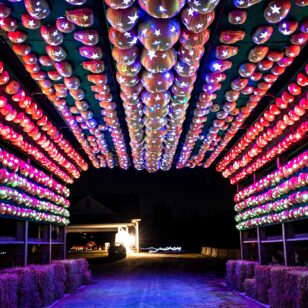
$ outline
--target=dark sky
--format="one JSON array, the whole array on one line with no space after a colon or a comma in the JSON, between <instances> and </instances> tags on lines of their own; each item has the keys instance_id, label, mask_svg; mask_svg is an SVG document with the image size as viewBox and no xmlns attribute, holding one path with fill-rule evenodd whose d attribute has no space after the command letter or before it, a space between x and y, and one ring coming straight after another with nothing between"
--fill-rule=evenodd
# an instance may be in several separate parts
<instances>
[{"instance_id":1,"label":"dark sky","mask_svg":"<svg viewBox=\"0 0 308 308\"><path fill-rule=\"evenodd\" d=\"M116 168L112 170L104 169L91 169L87 172L83 173L80 179L75 182L71 187L71 194L74 198L78 196L82 197L90 192L91 195L104 202L104 195L121 195L132 194L138 196L140 200L141 208L141 213L147 213L154 204L163 204L169 207L174 215L181 214L197 210L201 215L210 215L219 212L229 211L234 208L232 199L235 191L235 187L230 185L228 180L225 179L212 168L208 169L199 168L193 169L174 169L167 172L159 172L152 174L142 171L137 171L132 169L126 170Z\"/></svg>"}]
</instances>

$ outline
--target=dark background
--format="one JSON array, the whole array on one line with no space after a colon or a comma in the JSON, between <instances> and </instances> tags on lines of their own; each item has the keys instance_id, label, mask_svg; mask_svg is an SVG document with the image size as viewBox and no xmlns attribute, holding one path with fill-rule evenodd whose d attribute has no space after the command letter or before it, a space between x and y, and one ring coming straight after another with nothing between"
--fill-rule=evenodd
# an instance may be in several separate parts
<instances>
[{"instance_id":1,"label":"dark background","mask_svg":"<svg viewBox=\"0 0 308 308\"><path fill-rule=\"evenodd\" d=\"M72 223L110 221L110 219L118 221L128 221L133 218L141 218L141 247L158 246L181 246L185 249L194 250L199 250L202 245L221 247L237 247L239 242L238 233L235 228L233 204L233 196L235 192L235 187L230 185L228 181L213 169L174 169L167 172L158 172L154 174L150 174L144 171L137 171L132 169L126 170L116 168L112 170L104 169L91 169L82 175L71 187L71 197ZM74 207L76 203L87 195L89 195L117 214L115 217L78 217L74 215Z\"/></svg>"}]
</instances>

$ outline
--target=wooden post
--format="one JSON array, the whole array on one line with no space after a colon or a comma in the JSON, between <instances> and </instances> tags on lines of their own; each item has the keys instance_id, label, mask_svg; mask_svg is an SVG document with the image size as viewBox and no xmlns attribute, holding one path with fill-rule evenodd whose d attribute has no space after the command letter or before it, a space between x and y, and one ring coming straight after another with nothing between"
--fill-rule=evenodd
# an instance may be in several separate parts
<instances>
[{"instance_id":1,"label":"wooden post","mask_svg":"<svg viewBox=\"0 0 308 308\"><path fill-rule=\"evenodd\" d=\"M50 223L48 226L48 235L49 245L48 249L49 247L48 252L48 262L50 265L52 258L52 226Z\"/></svg>"},{"instance_id":2,"label":"wooden post","mask_svg":"<svg viewBox=\"0 0 308 308\"><path fill-rule=\"evenodd\" d=\"M284 261L284 265L287 266L288 266L288 260L287 249L286 236L285 227L285 223L283 223L281 224L282 228L282 232L283 246Z\"/></svg>"},{"instance_id":3,"label":"wooden post","mask_svg":"<svg viewBox=\"0 0 308 308\"><path fill-rule=\"evenodd\" d=\"M260 230L258 226L257 229L257 237L258 253L258 261L261 265L262 263L261 248L261 243L260 234Z\"/></svg>"},{"instance_id":4,"label":"wooden post","mask_svg":"<svg viewBox=\"0 0 308 308\"><path fill-rule=\"evenodd\" d=\"M244 259L243 254L243 248L242 235L242 231L238 231L240 232L240 254L242 261Z\"/></svg>"},{"instance_id":5,"label":"wooden post","mask_svg":"<svg viewBox=\"0 0 308 308\"><path fill-rule=\"evenodd\" d=\"M67 240L66 239L67 235L65 226L64 228L63 226L63 259L66 259L66 248L67 250L66 244Z\"/></svg>"},{"instance_id":6,"label":"wooden post","mask_svg":"<svg viewBox=\"0 0 308 308\"><path fill-rule=\"evenodd\" d=\"M24 230L24 266L27 266L28 262L28 221L25 221Z\"/></svg>"}]
</instances>

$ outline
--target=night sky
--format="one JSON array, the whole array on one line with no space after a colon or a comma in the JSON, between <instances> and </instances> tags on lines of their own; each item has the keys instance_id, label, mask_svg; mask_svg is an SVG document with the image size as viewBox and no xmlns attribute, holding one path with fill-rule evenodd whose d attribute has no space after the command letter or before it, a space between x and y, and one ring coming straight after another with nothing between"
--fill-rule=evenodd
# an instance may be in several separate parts
<instances>
[{"instance_id":1,"label":"night sky","mask_svg":"<svg viewBox=\"0 0 308 308\"><path fill-rule=\"evenodd\" d=\"M214 168L206 169L201 168L191 169L173 169L167 172L160 172L152 174L142 171L137 171L132 169L126 170L116 168L112 170L105 169L101 170L91 169L85 173L71 186L72 208L77 201L88 195L94 198L107 207L113 210L124 218L134 218L138 213L142 220L141 227L143 234L143 246L152 245L181 245L190 248L196 248L203 245L234 246L238 245L238 233L235 229L233 205L233 197L236 187L230 185L228 180L224 179ZM74 223L74 213L72 219Z\"/></svg>"}]
</instances>

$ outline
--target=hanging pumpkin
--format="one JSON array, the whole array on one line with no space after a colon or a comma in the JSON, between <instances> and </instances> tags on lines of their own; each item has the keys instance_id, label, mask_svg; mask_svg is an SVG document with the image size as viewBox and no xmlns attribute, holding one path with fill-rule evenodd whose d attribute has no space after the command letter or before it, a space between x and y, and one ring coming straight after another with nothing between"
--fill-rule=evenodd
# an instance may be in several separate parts
<instances>
[{"instance_id":1,"label":"hanging pumpkin","mask_svg":"<svg viewBox=\"0 0 308 308\"><path fill-rule=\"evenodd\" d=\"M134 63L139 57L139 49L135 46L131 47L133 48L123 50L116 47L115 46L112 50L112 55L115 61L118 63L126 65L130 65Z\"/></svg>"},{"instance_id":2,"label":"hanging pumpkin","mask_svg":"<svg viewBox=\"0 0 308 308\"><path fill-rule=\"evenodd\" d=\"M80 42L85 45L89 46L93 46L97 44L99 41L99 35L97 30L81 30L79 31L75 31L74 34L74 39Z\"/></svg>"},{"instance_id":3,"label":"hanging pumpkin","mask_svg":"<svg viewBox=\"0 0 308 308\"><path fill-rule=\"evenodd\" d=\"M174 68L176 72L178 75L186 77L193 76L196 72L199 67L198 63L197 63L193 65L181 62L182 61L178 60Z\"/></svg>"},{"instance_id":4,"label":"hanging pumpkin","mask_svg":"<svg viewBox=\"0 0 308 308\"><path fill-rule=\"evenodd\" d=\"M5 4L4 3L0 3L0 18L4 18L8 17L11 13L11 8Z\"/></svg>"},{"instance_id":5,"label":"hanging pumpkin","mask_svg":"<svg viewBox=\"0 0 308 308\"><path fill-rule=\"evenodd\" d=\"M308 0L294 0L295 4L299 6L302 6L303 7L308 5Z\"/></svg>"},{"instance_id":6,"label":"hanging pumpkin","mask_svg":"<svg viewBox=\"0 0 308 308\"><path fill-rule=\"evenodd\" d=\"M142 67L141 63L137 60L137 61L130 65L124 65L117 63L116 66L119 73L124 76L136 76L140 71Z\"/></svg>"},{"instance_id":7,"label":"hanging pumpkin","mask_svg":"<svg viewBox=\"0 0 308 308\"><path fill-rule=\"evenodd\" d=\"M199 1L193 0L188 0L188 3L191 8L196 11L200 13L201 14L205 14L214 11L215 8L218 4L220 0L197 0Z\"/></svg>"},{"instance_id":8,"label":"hanging pumpkin","mask_svg":"<svg viewBox=\"0 0 308 308\"><path fill-rule=\"evenodd\" d=\"M48 71L47 73L49 78L54 81L58 81L62 79L63 77L57 72L59 71Z\"/></svg>"},{"instance_id":9,"label":"hanging pumpkin","mask_svg":"<svg viewBox=\"0 0 308 308\"><path fill-rule=\"evenodd\" d=\"M194 74L190 76L181 76L177 74L175 74L174 83L179 87L185 88L190 86L193 85L196 80L196 74Z\"/></svg>"},{"instance_id":10,"label":"hanging pumpkin","mask_svg":"<svg viewBox=\"0 0 308 308\"><path fill-rule=\"evenodd\" d=\"M65 59L67 55L66 51L60 46L55 46L47 45L46 48L46 52L50 58L54 61L61 61L65 60Z\"/></svg>"},{"instance_id":11,"label":"hanging pumpkin","mask_svg":"<svg viewBox=\"0 0 308 308\"><path fill-rule=\"evenodd\" d=\"M225 80L226 78L226 74L222 73L207 73L205 79L207 83L219 83Z\"/></svg>"},{"instance_id":12,"label":"hanging pumpkin","mask_svg":"<svg viewBox=\"0 0 308 308\"><path fill-rule=\"evenodd\" d=\"M135 29L133 29L127 32L123 33L118 31L113 28L110 28L109 31L109 39L114 46L120 49L129 49L136 45L138 41L138 36Z\"/></svg>"},{"instance_id":13,"label":"hanging pumpkin","mask_svg":"<svg viewBox=\"0 0 308 308\"><path fill-rule=\"evenodd\" d=\"M195 11L190 8L187 8L183 10L181 15L181 19L186 28L190 31L197 33L201 32L205 30L211 25L214 20L215 16L215 11L204 14L201 14L196 11Z\"/></svg>"},{"instance_id":14,"label":"hanging pumpkin","mask_svg":"<svg viewBox=\"0 0 308 308\"><path fill-rule=\"evenodd\" d=\"M230 90L225 93L225 97L228 102L233 102L237 101L240 95L240 92L238 92L240 91Z\"/></svg>"},{"instance_id":15,"label":"hanging pumpkin","mask_svg":"<svg viewBox=\"0 0 308 308\"><path fill-rule=\"evenodd\" d=\"M54 65L59 74L63 77L70 77L72 74L72 67L69 63L65 61L60 61L62 62L54 62Z\"/></svg>"},{"instance_id":16,"label":"hanging pumpkin","mask_svg":"<svg viewBox=\"0 0 308 308\"><path fill-rule=\"evenodd\" d=\"M104 62L101 60L92 60L90 61L86 61L82 62L82 64L83 68L93 73L98 74L102 73L104 70Z\"/></svg>"},{"instance_id":17,"label":"hanging pumpkin","mask_svg":"<svg viewBox=\"0 0 308 308\"><path fill-rule=\"evenodd\" d=\"M126 86L130 86L132 87L136 85L139 81L140 80L139 76L135 75L136 76L127 76L121 75L118 71L116 74L116 78L118 82L120 85L123 84Z\"/></svg>"},{"instance_id":18,"label":"hanging pumpkin","mask_svg":"<svg viewBox=\"0 0 308 308\"><path fill-rule=\"evenodd\" d=\"M67 2L73 5L81 5L85 4L87 0L64 0Z\"/></svg>"},{"instance_id":19,"label":"hanging pumpkin","mask_svg":"<svg viewBox=\"0 0 308 308\"><path fill-rule=\"evenodd\" d=\"M141 62L144 67L149 71L153 73L160 73L168 71L175 65L177 58L177 54L174 48L171 48L165 51L162 51L148 50L144 48L141 54Z\"/></svg>"},{"instance_id":20,"label":"hanging pumpkin","mask_svg":"<svg viewBox=\"0 0 308 308\"><path fill-rule=\"evenodd\" d=\"M65 17L58 17L56 21L56 25L57 29L63 33L70 33L75 30L75 25Z\"/></svg>"},{"instance_id":21,"label":"hanging pumpkin","mask_svg":"<svg viewBox=\"0 0 308 308\"><path fill-rule=\"evenodd\" d=\"M54 26L48 26L42 25L40 29L42 38L43 38L46 43L53 46L60 45L63 41L63 34Z\"/></svg>"},{"instance_id":22,"label":"hanging pumpkin","mask_svg":"<svg viewBox=\"0 0 308 308\"><path fill-rule=\"evenodd\" d=\"M243 40L245 36L245 32L240 30L224 30L220 32L219 39L221 43L226 44L234 44L239 41Z\"/></svg>"},{"instance_id":23,"label":"hanging pumpkin","mask_svg":"<svg viewBox=\"0 0 308 308\"><path fill-rule=\"evenodd\" d=\"M40 1L34 0L24 0L24 3L27 11L33 18L38 19L43 19L50 15L50 9L47 1L45 0L38 0Z\"/></svg>"},{"instance_id":24,"label":"hanging pumpkin","mask_svg":"<svg viewBox=\"0 0 308 308\"><path fill-rule=\"evenodd\" d=\"M40 27L41 25L41 21L38 19L34 18L28 14L23 14L21 20L22 20L22 24L25 28L32 29L36 29Z\"/></svg>"},{"instance_id":25,"label":"hanging pumpkin","mask_svg":"<svg viewBox=\"0 0 308 308\"><path fill-rule=\"evenodd\" d=\"M94 83L96 85L106 85L107 83L107 76L103 74L89 74L87 77L88 81Z\"/></svg>"},{"instance_id":26,"label":"hanging pumpkin","mask_svg":"<svg viewBox=\"0 0 308 308\"><path fill-rule=\"evenodd\" d=\"M215 50L216 52L216 58L224 60L234 56L238 53L238 47L234 46L222 45L218 46L217 46Z\"/></svg>"},{"instance_id":27,"label":"hanging pumpkin","mask_svg":"<svg viewBox=\"0 0 308 308\"><path fill-rule=\"evenodd\" d=\"M277 23L284 19L288 14L291 8L291 1L287 0L273 0L268 3L267 6L264 11L264 16L266 20L270 23Z\"/></svg>"},{"instance_id":28,"label":"hanging pumpkin","mask_svg":"<svg viewBox=\"0 0 308 308\"><path fill-rule=\"evenodd\" d=\"M239 73L241 77L250 77L254 72L256 68L256 65L252 63L246 63L242 64L239 68Z\"/></svg>"},{"instance_id":29,"label":"hanging pumpkin","mask_svg":"<svg viewBox=\"0 0 308 308\"><path fill-rule=\"evenodd\" d=\"M75 90L79 88L80 84L80 80L76 77L72 76L73 77L65 77L64 79L64 83L66 87L70 90Z\"/></svg>"},{"instance_id":30,"label":"hanging pumpkin","mask_svg":"<svg viewBox=\"0 0 308 308\"><path fill-rule=\"evenodd\" d=\"M83 46L79 48L79 52L81 56L86 58L94 60L98 60L102 58L103 56L103 52L101 47L95 46Z\"/></svg>"},{"instance_id":31,"label":"hanging pumpkin","mask_svg":"<svg viewBox=\"0 0 308 308\"><path fill-rule=\"evenodd\" d=\"M273 27L271 26L261 26L257 28L252 36L252 40L258 45L266 43L270 38L273 33Z\"/></svg>"},{"instance_id":32,"label":"hanging pumpkin","mask_svg":"<svg viewBox=\"0 0 308 308\"><path fill-rule=\"evenodd\" d=\"M86 8L82 8L78 9L75 9L66 11L66 18L71 22L80 27L89 27L93 25L94 21L94 14L92 9Z\"/></svg>"},{"instance_id":33,"label":"hanging pumpkin","mask_svg":"<svg viewBox=\"0 0 308 308\"><path fill-rule=\"evenodd\" d=\"M266 55L269 49L267 46L259 46L252 48L249 53L248 57L249 61L253 62L254 63L258 62L265 58Z\"/></svg>"},{"instance_id":34,"label":"hanging pumpkin","mask_svg":"<svg viewBox=\"0 0 308 308\"><path fill-rule=\"evenodd\" d=\"M226 70L230 69L232 66L232 62L227 60L222 60L216 59L218 60L212 60L210 63L210 70L213 72L217 72L221 73L225 71Z\"/></svg>"},{"instance_id":35,"label":"hanging pumpkin","mask_svg":"<svg viewBox=\"0 0 308 308\"><path fill-rule=\"evenodd\" d=\"M233 0L233 4L238 8L248 8L262 1L263 0Z\"/></svg>"},{"instance_id":36,"label":"hanging pumpkin","mask_svg":"<svg viewBox=\"0 0 308 308\"><path fill-rule=\"evenodd\" d=\"M27 38L27 34L25 32L19 31L16 31L12 32L8 32L8 37L11 42L16 43L23 43Z\"/></svg>"},{"instance_id":37,"label":"hanging pumpkin","mask_svg":"<svg viewBox=\"0 0 308 308\"><path fill-rule=\"evenodd\" d=\"M24 44L14 44L12 47L13 50L15 54L20 55L18 56L23 56L28 55L31 51L31 46Z\"/></svg>"},{"instance_id":38,"label":"hanging pumpkin","mask_svg":"<svg viewBox=\"0 0 308 308\"><path fill-rule=\"evenodd\" d=\"M108 8L106 13L106 17L111 26L118 31L122 32L126 32L132 29L137 23L139 19L139 11L137 6L133 6L131 7L126 9L120 10L116 9Z\"/></svg>"},{"instance_id":39,"label":"hanging pumpkin","mask_svg":"<svg viewBox=\"0 0 308 308\"><path fill-rule=\"evenodd\" d=\"M124 0L126 1L120 0L105 0L106 4L112 8L115 9L125 9L133 5L135 1L136 0Z\"/></svg>"},{"instance_id":40,"label":"hanging pumpkin","mask_svg":"<svg viewBox=\"0 0 308 308\"><path fill-rule=\"evenodd\" d=\"M164 73L158 73L154 74L146 71L143 71L141 80L143 85L148 91L153 93L158 92L163 92L168 90L171 86L173 84L174 78L172 71Z\"/></svg>"},{"instance_id":41,"label":"hanging pumpkin","mask_svg":"<svg viewBox=\"0 0 308 308\"><path fill-rule=\"evenodd\" d=\"M210 33L208 29L205 30L199 33L194 33L186 29L183 29L179 40L181 44L181 45L185 46L185 48L191 49L198 48L202 48L208 40L209 38Z\"/></svg>"},{"instance_id":42,"label":"hanging pumpkin","mask_svg":"<svg viewBox=\"0 0 308 308\"><path fill-rule=\"evenodd\" d=\"M152 19L148 19L143 21L139 24L138 32L141 43L148 49L152 49L162 51L169 49L176 43L179 37L180 33L180 24L175 19L161 20Z\"/></svg>"},{"instance_id":43,"label":"hanging pumpkin","mask_svg":"<svg viewBox=\"0 0 308 308\"><path fill-rule=\"evenodd\" d=\"M14 31L16 30L18 25L16 20L12 18L8 17L0 19L0 28L5 31L7 32Z\"/></svg>"},{"instance_id":44,"label":"hanging pumpkin","mask_svg":"<svg viewBox=\"0 0 308 308\"><path fill-rule=\"evenodd\" d=\"M52 59L48 56L44 55L45 56L40 56L39 59L39 63L44 66L52 66L53 64L53 63Z\"/></svg>"},{"instance_id":45,"label":"hanging pumpkin","mask_svg":"<svg viewBox=\"0 0 308 308\"><path fill-rule=\"evenodd\" d=\"M146 12L153 17L158 18L171 18L178 14L185 4L186 0L158 0L154 1L150 0L138 0L139 4L142 9Z\"/></svg>"},{"instance_id":46,"label":"hanging pumpkin","mask_svg":"<svg viewBox=\"0 0 308 308\"><path fill-rule=\"evenodd\" d=\"M296 33L292 35L290 41L293 45L298 45L302 46L305 45L308 39L308 34L306 33Z\"/></svg>"},{"instance_id":47,"label":"hanging pumpkin","mask_svg":"<svg viewBox=\"0 0 308 308\"><path fill-rule=\"evenodd\" d=\"M247 16L247 12L243 10L233 10L228 13L228 19L229 23L236 25L240 24L244 24L246 22Z\"/></svg>"},{"instance_id":48,"label":"hanging pumpkin","mask_svg":"<svg viewBox=\"0 0 308 308\"><path fill-rule=\"evenodd\" d=\"M197 48L189 49L184 46L181 45L178 50L178 58L183 62L188 64L192 64L192 65L199 61L202 57L204 53L204 49L203 47Z\"/></svg>"}]
</instances>

